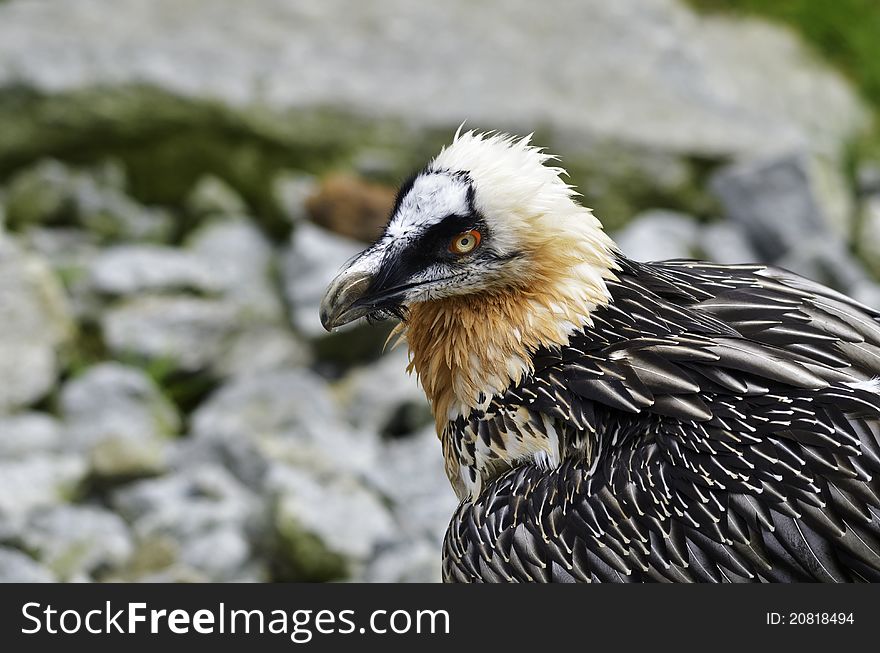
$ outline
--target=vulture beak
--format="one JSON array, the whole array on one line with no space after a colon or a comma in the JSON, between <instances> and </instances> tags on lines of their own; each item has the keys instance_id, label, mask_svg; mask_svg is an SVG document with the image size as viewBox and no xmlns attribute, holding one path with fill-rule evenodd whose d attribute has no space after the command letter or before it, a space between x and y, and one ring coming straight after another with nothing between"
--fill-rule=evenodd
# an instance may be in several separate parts
<instances>
[{"instance_id":1,"label":"vulture beak","mask_svg":"<svg viewBox=\"0 0 880 653\"><path fill-rule=\"evenodd\" d=\"M321 303L321 324L329 331L354 321L359 318L397 307L408 285L396 285L394 279L390 278L387 270L383 272L382 267L386 257L387 246L377 243L359 254L346 263L327 288Z\"/></svg>"},{"instance_id":2,"label":"vulture beak","mask_svg":"<svg viewBox=\"0 0 880 653\"><path fill-rule=\"evenodd\" d=\"M366 294L374 278L374 274L368 270L360 269L355 264L360 260L360 256L344 267L329 285L321 302L320 309L320 317L323 327L329 332L336 328L349 323L372 312L372 308L360 301Z\"/></svg>"},{"instance_id":3,"label":"vulture beak","mask_svg":"<svg viewBox=\"0 0 880 653\"><path fill-rule=\"evenodd\" d=\"M411 270L394 255L394 246L380 241L348 262L330 284L321 302L320 316L323 327L329 331L363 317L379 314L389 315L398 313L409 292L428 283L427 281L415 282L409 281Z\"/></svg>"}]
</instances>

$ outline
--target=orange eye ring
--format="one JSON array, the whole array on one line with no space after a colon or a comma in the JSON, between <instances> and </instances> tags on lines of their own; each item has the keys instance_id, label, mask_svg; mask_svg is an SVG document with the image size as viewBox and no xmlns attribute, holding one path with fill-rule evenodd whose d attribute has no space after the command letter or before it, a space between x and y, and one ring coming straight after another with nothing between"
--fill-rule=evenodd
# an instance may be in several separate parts
<instances>
[{"instance_id":1,"label":"orange eye ring","mask_svg":"<svg viewBox=\"0 0 880 653\"><path fill-rule=\"evenodd\" d=\"M481 235L479 231L475 230L472 230L456 235L451 241L449 245L449 251L459 256L467 254L473 251L479 246L481 239Z\"/></svg>"}]
</instances>

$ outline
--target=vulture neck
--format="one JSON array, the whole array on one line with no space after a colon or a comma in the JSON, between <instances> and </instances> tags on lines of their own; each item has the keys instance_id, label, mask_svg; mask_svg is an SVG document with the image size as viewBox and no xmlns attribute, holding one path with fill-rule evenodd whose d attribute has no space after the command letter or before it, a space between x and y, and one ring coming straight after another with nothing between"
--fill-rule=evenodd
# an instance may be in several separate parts
<instances>
[{"instance_id":1,"label":"vulture neck","mask_svg":"<svg viewBox=\"0 0 880 653\"><path fill-rule=\"evenodd\" d=\"M606 280L615 278L613 270L617 268L612 250L591 246L545 257L545 265L528 270L527 279L506 288L446 298L412 305L403 330L410 349L409 371L415 370L431 404L439 434L448 422L479 408L485 408L493 396L518 383L534 371L532 355L540 348L567 344L571 333L591 324L590 313L610 301Z\"/></svg>"}]
</instances>

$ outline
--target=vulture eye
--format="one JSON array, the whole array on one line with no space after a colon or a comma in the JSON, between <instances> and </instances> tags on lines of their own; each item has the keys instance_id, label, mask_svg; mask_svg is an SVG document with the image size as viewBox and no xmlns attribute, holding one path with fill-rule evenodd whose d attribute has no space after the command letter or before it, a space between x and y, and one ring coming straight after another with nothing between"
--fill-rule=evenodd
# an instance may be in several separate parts
<instances>
[{"instance_id":1,"label":"vulture eye","mask_svg":"<svg viewBox=\"0 0 880 653\"><path fill-rule=\"evenodd\" d=\"M471 252L480 244L481 236L480 231L472 230L456 235L449 244L449 251L460 256Z\"/></svg>"}]
</instances>

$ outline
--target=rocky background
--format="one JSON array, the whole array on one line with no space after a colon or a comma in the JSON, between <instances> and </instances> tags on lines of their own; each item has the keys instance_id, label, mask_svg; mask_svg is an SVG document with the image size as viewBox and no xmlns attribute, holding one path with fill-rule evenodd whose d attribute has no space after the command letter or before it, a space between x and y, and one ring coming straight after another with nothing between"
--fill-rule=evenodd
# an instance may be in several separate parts
<instances>
[{"instance_id":1,"label":"rocky background","mask_svg":"<svg viewBox=\"0 0 880 653\"><path fill-rule=\"evenodd\" d=\"M405 351L382 352L389 325L360 325L329 336L320 329L317 303L339 266L378 233L393 199L394 185L450 138L457 124L527 133L562 156L574 182L629 256L642 260L693 256L725 262L773 261L880 307L880 158L872 158L872 102L788 28L733 14L703 15L674 0L448 2L257 0L0 0L0 581L422 581L439 579L439 544L455 504L425 401L415 381L404 374Z\"/></svg>"}]
</instances>

